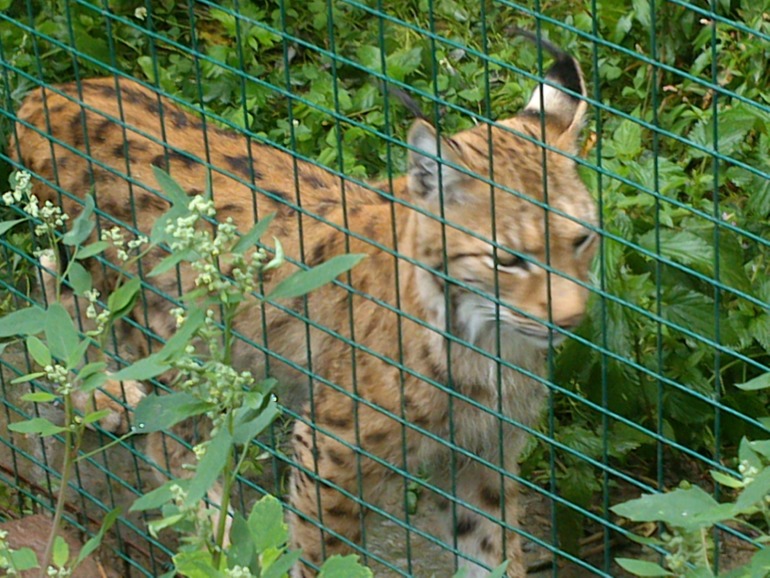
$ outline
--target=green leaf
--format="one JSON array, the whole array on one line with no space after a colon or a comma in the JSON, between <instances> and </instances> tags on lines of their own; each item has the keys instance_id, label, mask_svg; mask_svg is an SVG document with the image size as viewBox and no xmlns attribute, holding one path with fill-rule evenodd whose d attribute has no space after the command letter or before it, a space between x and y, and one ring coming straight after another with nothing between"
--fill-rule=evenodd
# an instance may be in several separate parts
<instances>
[{"instance_id":1,"label":"green leaf","mask_svg":"<svg viewBox=\"0 0 770 578\"><path fill-rule=\"evenodd\" d=\"M407 75L416 70L421 63L422 53L422 48L418 46L407 50L399 50L390 54L386 58L388 75L396 80L403 81Z\"/></svg>"},{"instance_id":2,"label":"green leaf","mask_svg":"<svg viewBox=\"0 0 770 578\"><path fill-rule=\"evenodd\" d=\"M70 230L62 237L62 241L65 245L74 246L82 244L88 237L95 226L95 222L92 218L95 206L95 204L91 194L84 196L84 207L78 216L74 221Z\"/></svg>"},{"instance_id":3,"label":"green leaf","mask_svg":"<svg viewBox=\"0 0 770 578\"><path fill-rule=\"evenodd\" d=\"M743 437L740 442L739 447L739 461L748 468L752 468L759 472L764 467L762 460L755 450L753 444L745 437Z\"/></svg>"},{"instance_id":4,"label":"green leaf","mask_svg":"<svg viewBox=\"0 0 770 578\"><path fill-rule=\"evenodd\" d=\"M0 222L0 235L4 234L18 224L23 222L27 220L26 218L21 218L23 219L18 219Z\"/></svg>"},{"instance_id":5,"label":"green leaf","mask_svg":"<svg viewBox=\"0 0 770 578\"><path fill-rule=\"evenodd\" d=\"M293 298L302 296L330 282L338 276L352 268L364 258L366 254L347 254L336 256L312 269L297 271L277 285L269 295L269 299L276 299Z\"/></svg>"},{"instance_id":6,"label":"green leaf","mask_svg":"<svg viewBox=\"0 0 770 578\"><path fill-rule=\"evenodd\" d=\"M139 433L150 433L168 429L186 418L202 414L211 409L212 405L201 401L186 392L175 392L160 396L154 394L144 397L137 406L135 411L134 422Z\"/></svg>"},{"instance_id":7,"label":"green leaf","mask_svg":"<svg viewBox=\"0 0 770 578\"><path fill-rule=\"evenodd\" d=\"M157 84L158 82L154 60L151 56L141 56L135 60L142 71L148 79L151 84Z\"/></svg>"},{"instance_id":8,"label":"green leaf","mask_svg":"<svg viewBox=\"0 0 770 578\"><path fill-rule=\"evenodd\" d=\"M134 277L111 293L107 302L107 307L110 311L110 318L113 320L120 319L132 310L138 297L141 285L141 281L139 277Z\"/></svg>"},{"instance_id":9,"label":"green leaf","mask_svg":"<svg viewBox=\"0 0 770 578\"><path fill-rule=\"evenodd\" d=\"M615 131L613 135L614 144L619 156L629 159L637 157L642 149L642 129L640 125L635 122L628 120L622 120Z\"/></svg>"},{"instance_id":10,"label":"green leaf","mask_svg":"<svg viewBox=\"0 0 770 578\"><path fill-rule=\"evenodd\" d=\"M200 460L190 484L185 504L190 506L200 501L214 485L232 453L232 437L227 427L222 427L207 444L205 453Z\"/></svg>"},{"instance_id":11,"label":"green leaf","mask_svg":"<svg viewBox=\"0 0 770 578\"><path fill-rule=\"evenodd\" d=\"M669 493L648 495L612 507L611 509L617 514L635 521L661 521L667 524L687 530L694 530L730 517L733 508L732 504L718 504L713 497L698 487L694 487L686 489L677 489Z\"/></svg>"},{"instance_id":12,"label":"green leaf","mask_svg":"<svg viewBox=\"0 0 770 578\"><path fill-rule=\"evenodd\" d=\"M25 421L17 422L8 425L8 429L19 433L30 434L38 434L42 436L50 436L64 431L66 428L54 424L44 418L36 417Z\"/></svg>"},{"instance_id":13,"label":"green leaf","mask_svg":"<svg viewBox=\"0 0 770 578\"><path fill-rule=\"evenodd\" d=\"M633 0L634 13L637 20L642 26L644 30L649 30L651 25L651 11L649 2L645 0Z\"/></svg>"},{"instance_id":14,"label":"green leaf","mask_svg":"<svg viewBox=\"0 0 770 578\"><path fill-rule=\"evenodd\" d=\"M287 574L301 556L302 551L295 551L293 552L285 553L267 567L261 575L261 578L282 578L287 575Z\"/></svg>"},{"instance_id":15,"label":"green leaf","mask_svg":"<svg viewBox=\"0 0 770 578\"><path fill-rule=\"evenodd\" d=\"M83 418L83 424L87 425L98 421L110 415L112 411L108 409L104 409L86 414Z\"/></svg>"},{"instance_id":16,"label":"green leaf","mask_svg":"<svg viewBox=\"0 0 770 578\"><path fill-rule=\"evenodd\" d=\"M177 573L188 578L225 578L226 575L214 568L212 556L207 550L195 550L191 551L183 551L178 553L173 556L174 565Z\"/></svg>"},{"instance_id":17,"label":"green leaf","mask_svg":"<svg viewBox=\"0 0 770 578\"><path fill-rule=\"evenodd\" d=\"M68 271L67 278L74 291L78 295L83 295L92 288L92 278L90 274L78 261L72 261L68 266Z\"/></svg>"},{"instance_id":18,"label":"green leaf","mask_svg":"<svg viewBox=\"0 0 770 578\"><path fill-rule=\"evenodd\" d=\"M710 473L713 479L718 483L724 486L736 489L744 487L742 481L734 477L718 471L712 470Z\"/></svg>"},{"instance_id":19,"label":"green leaf","mask_svg":"<svg viewBox=\"0 0 770 578\"><path fill-rule=\"evenodd\" d=\"M17 550L13 550L8 552L12 560L13 566L17 571L21 571L39 568L39 564L36 553L30 548L24 547Z\"/></svg>"},{"instance_id":20,"label":"green leaf","mask_svg":"<svg viewBox=\"0 0 770 578\"><path fill-rule=\"evenodd\" d=\"M40 371L42 372L35 372L21 376L11 380L11 384L16 384L28 382L43 376L47 373Z\"/></svg>"},{"instance_id":21,"label":"green leaf","mask_svg":"<svg viewBox=\"0 0 770 578\"><path fill-rule=\"evenodd\" d=\"M118 507L108 513L104 518L97 534L92 537L84 544L73 565L73 569L79 565L83 561L97 549L101 543L106 532L111 528L122 513L122 508Z\"/></svg>"},{"instance_id":22,"label":"green leaf","mask_svg":"<svg viewBox=\"0 0 770 578\"><path fill-rule=\"evenodd\" d=\"M751 509L762 500L770 491L770 467L766 467L757 474L754 479L740 494L735 502L735 508L738 513L744 513Z\"/></svg>"},{"instance_id":23,"label":"green leaf","mask_svg":"<svg viewBox=\"0 0 770 578\"><path fill-rule=\"evenodd\" d=\"M248 518L248 524L252 535L255 548L258 553L263 552L269 548L279 548L288 540L288 529L284 521L282 505L273 495L266 495L254 504Z\"/></svg>"},{"instance_id":24,"label":"green leaf","mask_svg":"<svg viewBox=\"0 0 770 578\"><path fill-rule=\"evenodd\" d=\"M755 125L757 118L748 107L742 104L738 104L733 107L719 112L717 123L717 147L720 154L731 155L737 150L741 144L745 143L747 134ZM692 141L714 151L714 131L712 118L708 117L695 126L690 135ZM693 149L689 152L693 158L700 158L711 154Z\"/></svg>"},{"instance_id":25,"label":"green leaf","mask_svg":"<svg viewBox=\"0 0 770 578\"><path fill-rule=\"evenodd\" d=\"M166 361L174 359L178 354L183 353L187 345L194 336L198 329L202 327L205 322L206 316L206 312L204 308L199 307L189 309L186 313L186 317L184 323L164 345L162 349L156 354L159 360Z\"/></svg>"},{"instance_id":26,"label":"green leaf","mask_svg":"<svg viewBox=\"0 0 770 578\"><path fill-rule=\"evenodd\" d=\"M318 578L370 578L373 576L372 571L359 563L357 555L350 555L346 556L334 555L327 560L321 568Z\"/></svg>"},{"instance_id":27,"label":"green leaf","mask_svg":"<svg viewBox=\"0 0 770 578\"><path fill-rule=\"evenodd\" d=\"M368 45L358 46L356 53L357 60L364 66L370 69L376 70L380 70L382 65L381 52L377 47Z\"/></svg>"},{"instance_id":28,"label":"green leaf","mask_svg":"<svg viewBox=\"0 0 770 578\"><path fill-rule=\"evenodd\" d=\"M61 536L57 535L54 540L52 559L54 566L61 568L65 566L69 560L70 552L69 546L65 539Z\"/></svg>"},{"instance_id":29,"label":"green leaf","mask_svg":"<svg viewBox=\"0 0 770 578\"><path fill-rule=\"evenodd\" d=\"M230 546L227 550L228 567L238 566L251 567L256 560L256 550L251 535L250 529L245 518L238 512L235 511L230 531Z\"/></svg>"},{"instance_id":30,"label":"green leaf","mask_svg":"<svg viewBox=\"0 0 770 578\"><path fill-rule=\"evenodd\" d=\"M177 251L172 253L160 261L151 271L148 276L153 277L160 275L174 268L183 261L191 262L200 258L200 255L195 251L191 249L187 249L183 251Z\"/></svg>"},{"instance_id":31,"label":"green leaf","mask_svg":"<svg viewBox=\"0 0 770 578\"><path fill-rule=\"evenodd\" d=\"M39 307L33 306L27 308L18 310L8 314L0 318L0 337L9 337L17 335L30 335L37 334L43 331L45 326L46 311Z\"/></svg>"},{"instance_id":32,"label":"green leaf","mask_svg":"<svg viewBox=\"0 0 770 578\"><path fill-rule=\"evenodd\" d=\"M100 373L93 373L82 379L79 390L85 393L89 393L97 389L103 385L107 381L108 377L105 371Z\"/></svg>"},{"instance_id":33,"label":"green leaf","mask_svg":"<svg viewBox=\"0 0 770 578\"><path fill-rule=\"evenodd\" d=\"M674 574L666 570L659 565L655 563L643 560L638 560L626 558L616 558L615 561L625 570L637 576L651 577L669 576Z\"/></svg>"},{"instance_id":34,"label":"green leaf","mask_svg":"<svg viewBox=\"0 0 770 578\"><path fill-rule=\"evenodd\" d=\"M699 292L685 289L678 287L674 287L665 295L661 310L663 318L697 334L713 340L716 336L714 309L713 300Z\"/></svg>"},{"instance_id":35,"label":"green leaf","mask_svg":"<svg viewBox=\"0 0 770 578\"><path fill-rule=\"evenodd\" d=\"M165 171L154 165L152 167L154 175L161 189L170 199L174 206L182 206L187 207L189 200L186 191Z\"/></svg>"},{"instance_id":36,"label":"green leaf","mask_svg":"<svg viewBox=\"0 0 770 578\"><path fill-rule=\"evenodd\" d=\"M245 234L240 238L231 251L236 254L240 254L249 248L255 245L266 231L274 218L276 213L271 213L261 219Z\"/></svg>"},{"instance_id":37,"label":"green leaf","mask_svg":"<svg viewBox=\"0 0 770 578\"><path fill-rule=\"evenodd\" d=\"M151 521L148 525L148 529L151 536L156 537L158 536L159 532L167 528L175 526L184 520L185 516L184 514L165 514L165 508L164 510L164 517ZM179 510L174 505L172 508L175 512Z\"/></svg>"},{"instance_id":38,"label":"green leaf","mask_svg":"<svg viewBox=\"0 0 770 578\"><path fill-rule=\"evenodd\" d=\"M692 266L702 273L711 274L713 270L715 253L712 244L694 233L686 231L675 231L667 229L660 229L657 234L660 244L659 249L662 256L680 264ZM639 245L654 253L656 249L656 231L650 231L639 239Z\"/></svg>"},{"instance_id":39,"label":"green leaf","mask_svg":"<svg viewBox=\"0 0 770 578\"><path fill-rule=\"evenodd\" d=\"M760 175L752 175L753 182L751 187L746 187L748 195L748 200L746 208L749 215L755 215L760 218L767 218L770 214L770 180ZM766 174L769 171L766 164L764 170Z\"/></svg>"},{"instance_id":40,"label":"green leaf","mask_svg":"<svg viewBox=\"0 0 770 578\"><path fill-rule=\"evenodd\" d=\"M79 366L83 362L90 344L89 340L82 340L77 342L66 361L66 366L69 370Z\"/></svg>"},{"instance_id":41,"label":"green leaf","mask_svg":"<svg viewBox=\"0 0 770 578\"><path fill-rule=\"evenodd\" d=\"M105 382L107 378L106 372L107 364L104 362L91 362L82 367L78 373L78 377L81 381L80 390L87 393L97 388Z\"/></svg>"},{"instance_id":42,"label":"green leaf","mask_svg":"<svg viewBox=\"0 0 770 578\"><path fill-rule=\"evenodd\" d=\"M78 260L83 260L92 257L101 253L112 245L109 241L96 241L78 250L73 257Z\"/></svg>"},{"instance_id":43,"label":"green leaf","mask_svg":"<svg viewBox=\"0 0 770 578\"><path fill-rule=\"evenodd\" d=\"M50 304L46 313L45 330L45 335L49 350L53 356L63 361L69 360L70 356L76 349L80 341L78 337L78 333L68 312L60 303L55 302Z\"/></svg>"},{"instance_id":44,"label":"green leaf","mask_svg":"<svg viewBox=\"0 0 770 578\"><path fill-rule=\"evenodd\" d=\"M56 400L57 396L51 393L42 391L27 393L21 397L22 401L37 403L47 403Z\"/></svg>"},{"instance_id":45,"label":"green leaf","mask_svg":"<svg viewBox=\"0 0 770 578\"><path fill-rule=\"evenodd\" d=\"M184 479L177 479L169 481L152 491L139 497L130 507L129 511L133 512L159 508L173 499L173 494L171 490L173 486L177 485L184 489L188 486L190 480Z\"/></svg>"},{"instance_id":46,"label":"green leaf","mask_svg":"<svg viewBox=\"0 0 770 578\"><path fill-rule=\"evenodd\" d=\"M264 265L263 271L268 271L276 268L282 265L285 261L285 255L283 247L278 238L273 237L275 253L273 257L268 263Z\"/></svg>"},{"instance_id":47,"label":"green leaf","mask_svg":"<svg viewBox=\"0 0 770 578\"><path fill-rule=\"evenodd\" d=\"M753 451L760 454L766 458L770 458L770 440L759 440L757 441L746 442Z\"/></svg>"},{"instance_id":48,"label":"green leaf","mask_svg":"<svg viewBox=\"0 0 770 578\"><path fill-rule=\"evenodd\" d=\"M490 573L488 578L505 578L505 572L508 566L509 562L507 561L496 568Z\"/></svg>"},{"instance_id":49,"label":"green leaf","mask_svg":"<svg viewBox=\"0 0 770 578\"><path fill-rule=\"evenodd\" d=\"M747 382L740 384L735 384L736 387L745 391L754 391L762 389L770 388L770 373L766 373Z\"/></svg>"},{"instance_id":50,"label":"green leaf","mask_svg":"<svg viewBox=\"0 0 770 578\"><path fill-rule=\"evenodd\" d=\"M52 363L52 357L48 348L40 339L33 335L29 335L26 340L27 349L31 356L37 364L43 367Z\"/></svg>"},{"instance_id":51,"label":"green leaf","mask_svg":"<svg viewBox=\"0 0 770 578\"><path fill-rule=\"evenodd\" d=\"M764 348L766 352L770 352L770 314L767 313L759 315L750 322L750 333L754 339L756 339L760 345Z\"/></svg>"},{"instance_id":52,"label":"green leaf","mask_svg":"<svg viewBox=\"0 0 770 578\"><path fill-rule=\"evenodd\" d=\"M117 381L124 381L133 380L138 381L147 380L156 377L169 370L170 366L160 359L159 354L154 354L146 358L140 360L112 374L111 378Z\"/></svg>"},{"instance_id":53,"label":"green leaf","mask_svg":"<svg viewBox=\"0 0 770 578\"><path fill-rule=\"evenodd\" d=\"M272 396L265 408L257 410L250 410L246 408L241 408L236 415L236 424L233 433L233 443L240 445L247 444L271 424L280 413L277 402Z\"/></svg>"}]
</instances>

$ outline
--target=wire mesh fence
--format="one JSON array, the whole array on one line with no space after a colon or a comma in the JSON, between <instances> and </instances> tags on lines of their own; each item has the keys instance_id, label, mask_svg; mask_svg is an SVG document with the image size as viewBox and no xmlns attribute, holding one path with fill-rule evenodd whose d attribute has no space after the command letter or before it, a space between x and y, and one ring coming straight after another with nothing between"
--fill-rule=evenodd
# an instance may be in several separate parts
<instances>
[{"instance_id":1,"label":"wire mesh fence","mask_svg":"<svg viewBox=\"0 0 770 578\"><path fill-rule=\"evenodd\" d=\"M626 536L651 530L626 524L610 507L646 492L661 492L691 481L721 500L731 498L730 488L714 483L708 471L737 475L741 440L767 438L767 392L737 387L767 374L770 345L770 165L769 4L766 0L529 2L415 1L116 2L0 0L0 124L3 136L0 179L26 167L36 186L75 215L93 190L99 229L149 234L166 203L151 167L166 169L191 196L211 191L221 217L252 224L275 212L272 230L292 264L314 266L339 253L367 253L367 259L310 297L265 303L237 320L236 366L295 385L278 422L253 444L254 470L240 477L234 507L241 510L265 492L287 497L295 540L312 566L336 551L354 550L382 576L450 576L459 566L494 569L496 560L515 557L508 574L621 575L616 556L658 558L662 550L641 552ZM67 498L66 519L91 534L105 514L156 487L164 473L179 472L177 442L195 444L197 432L184 432L151 453L144 438L98 428L87 437ZM54 508L63 440L5 432L2 438L2 514L7 518ZM183 305L192 285L182 268L152 278L149 259L136 270L143 282L140 302L104 348L115 369L159 349L171 335L168 311ZM33 226L3 230L2 314L46 301ZM148 531L149 514L126 513L109 534L117 575L156 576L166 573L176 544ZM41 408L21 398L48 385L12 382L38 368L27 348L9 339L2 352L3 425L40 415L56 421L58 408ZM713 532L715 572L740 566L756 546L756 531L728 523ZM98 256L88 270L106 286L114 281L117 260ZM13 207L2 207L5 221L18 216ZM130 420L134 406L118 396ZM108 451L86 454L116 440Z\"/></svg>"}]
</instances>

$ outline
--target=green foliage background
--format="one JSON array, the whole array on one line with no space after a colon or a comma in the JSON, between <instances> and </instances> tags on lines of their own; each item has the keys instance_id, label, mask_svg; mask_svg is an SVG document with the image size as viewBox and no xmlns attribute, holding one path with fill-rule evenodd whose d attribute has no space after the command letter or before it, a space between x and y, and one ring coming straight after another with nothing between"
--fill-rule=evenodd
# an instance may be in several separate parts
<instances>
[{"instance_id":1,"label":"green foliage background","mask_svg":"<svg viewBox=\"0 0 770 578\"><path fill-rule=\"evenodd\" d=\"M535 85L524 73L536 73L542 64L536 48L510 34L511 27L536 28L580 59L587 74L592 106L586 134L584 178L601 203L604 242L595 270L596 293L579 339L567 342L555 364L554 381L576 395L557 395L553 424L556 439L582 455L639 471L654 471L659 484L676 475L682 459L717 459L731 454L743 435L757 436L770 400L764 392L745 392L733 387L767 371L770 349L770 83L766 66L770 58L770 0L720 0L709 3L677 0L557 0L521 3L461 0L256 2L241 0L184 4L171 0L144 3L122 0L99 3L28 0L0 0L0 55L9 65L0 84L0 103L12 111L38 79L52 83L120 71L160 85L166 92L221 116L220 124L244 129L354 177L379 179L404 171L404 151L389 145L383 134L403 139L411 115L383 95L377 76L408 85L426 113L450 133L473 125L475 115L501 119L518 111ZM569 499L586 505L602 485L592 466L566 451L550 454L542 448L531 453L526 468L547 480L553 456L562 467L556 470ZM11 113L2 116L2 132L9 134ZM716 22L702 11L713 9L720 18ZM373 17L371 10L384 11L390 19ZM67 47L74 46L83 56L75 59Z\"/></svg>"}]
</instances>

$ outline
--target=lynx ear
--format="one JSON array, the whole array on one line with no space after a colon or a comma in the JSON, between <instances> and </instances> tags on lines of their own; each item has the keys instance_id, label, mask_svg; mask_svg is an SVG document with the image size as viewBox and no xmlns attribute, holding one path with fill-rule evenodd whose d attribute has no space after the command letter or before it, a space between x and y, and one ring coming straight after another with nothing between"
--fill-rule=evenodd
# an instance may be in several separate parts
<instances>
[{"instance_id":1,"label":"lynx ear","mask_svg":"<svg viewBox=\"0 0 770 578\"><path fill-rule=\"evenodd\" d=\"M418 119L413 123L408 136L408 143L412 148L409 153L408 187L413 198L437 203L442 200L447 203L456 202L462 197L463 184L470 176L452 166L466 167L462 154L456 143L449 139L438 137L433 126L424 120Z\"/></svg>"},{"instance_id":2,"label":"lynx ear","mask_svg":"<svg viewBox=\"0 0 770 578\"><path fill-rule=\"evenodd\" d=\"M553 84L559 85L578 95L583 98L565 92L554 86L541 84L537 87L525 108L525 111L536 112L556 121L567 132L576 133L583 125L587 105L585 101L586 89L581 68L576 59L553 44L541 38L528 31L517 29L514 33L524 36L550 52L555 59L554 63L546 74L546 80Z\"/></svg>"}]
</instances>

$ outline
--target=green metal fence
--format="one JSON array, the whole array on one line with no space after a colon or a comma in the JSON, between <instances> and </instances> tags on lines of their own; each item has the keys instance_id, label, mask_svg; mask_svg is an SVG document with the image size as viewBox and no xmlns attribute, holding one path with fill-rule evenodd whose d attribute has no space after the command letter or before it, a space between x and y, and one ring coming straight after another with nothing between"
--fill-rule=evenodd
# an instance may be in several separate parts
<instances>
[{"instance_id":1,"label":"green metal fence","mask_svg":"<svg viewBox=\"0 0 770 578\"><path fill-rule=\"evenodd\" d=\"M515 27L536 32L575 56L586 74L589 117L575 161L599 208L600 248L592 269L589 304L584 321L546 360L547 405L542 422L535 429L517 424L531 435L516 480L524 490L526 506L520 529L531 569L558 575L567 562L581 575L620 576L614 557L640 555L625 537L631 530L609 508L644 492L664 491L687 479L724 498L726 492L709 480L708 471L735 472L740 439L767 439L767 393L735 387L770 370L770 97L770 3L766 0L507 1L289 1L172 2L0 0L0 128L8 146L23 96L37 87L104 76L134 77L204 118L204 128L245 134L325 168L345 181L378 189L393 204L392 179L407 169L405 138L413 117L382 85L408 91L429 121L448 135L519 112L549 67L549 54L514 33ZM399 516L372 505L385 518L355 546L383 575L450 576L461 558L456 541L440 539L418 523L431 510L426 494L436 481L387 463L403 482L400 500L408 512ZM113 449L82 461L68 507L68 521L90 533L104 513L152 488L152 469L140 438L130 438ZM29 438L3 431L0 514L6 518L53 507L60 443ZM153 576L166 572L170 545L147 534L145 517L121 517L111 541L122 575ZM2 314L42 298L28 283L39 275L30 232L15 229L2 237ZM3 424L33 415L34 408L20 401L13 379L34 369L22 348L9 345L2 352ZM292 457L263 440L271 474L241 481L242 506L264 491L283 493L282 470ZM737 543L752 544L752 534L727 525L716 536L719 569L737 565ZM0 157L2 183L16 166L7 149ZM115 438L100 430L91 442L94 448ZM455 448L451 433L439 442ZM293 209L303 212L301 196Z\"/></svg>"}]
</instances>

